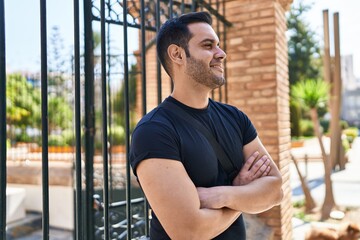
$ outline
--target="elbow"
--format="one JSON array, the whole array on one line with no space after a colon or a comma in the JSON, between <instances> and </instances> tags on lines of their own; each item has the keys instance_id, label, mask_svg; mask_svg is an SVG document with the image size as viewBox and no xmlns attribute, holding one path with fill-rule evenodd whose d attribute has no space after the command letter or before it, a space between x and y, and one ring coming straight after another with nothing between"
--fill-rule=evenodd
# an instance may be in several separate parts
<instances>
[{"instance_id":1,"label":"elbow","mask_svg":"<svg viewBox=\"0 0 360 240\"><path fill-rule=\"evenodd\" d=\"M195 224L192 224L192 226L188 226L184 228L179 228L178 230L171 232L173 233L168 233L169 237L174 240L181 240L185 239L189 240L208 239L211 237L207 236L205 238L204 234L207 235L206 232L199 231L199 225Z\"/></svg>"},{"instance_id":2,"label":"elbow","mask_svg":"<svg viewBox=\"0 0 360 240\"><path fill-rule=\"evenodd\" d=\"M280 205L283 199L283 195L284 196L282 188L280 188L279 193L278 193L276 198L274 202L274 206L276 206Z\"/></svg>"},{"instance_id":3,"label":"elbow","mask_svg":"<svg viewBox=\"0 0 360 240\"><path fill-rule=\"evenodd\" d=\"M275 192L274 190L275 195L274 196L274 206L276 206L280 204L283 198L284 194L282 188L283 180L282 182L282 177L280 176L279 175L276 179L276 181L274 185L276 190Z\"/></svg>"},{"instance_id":4,"label":"elbow","mask_svg":"<svg viewBox=\"0 0 360 240\"><path fill-rule=\"evenodd\" d=\"M170 238L170 239L177 240L181 240L185 239L189 240L208 239L212 239L210 238L212 237L208 236L209 232L204 230L204 224L195 216L191 217L192 221L187 221L182 224L176 225L178 226L171 229L173 230L167 231L166 231Z\"/></svg>"}]
</instances>

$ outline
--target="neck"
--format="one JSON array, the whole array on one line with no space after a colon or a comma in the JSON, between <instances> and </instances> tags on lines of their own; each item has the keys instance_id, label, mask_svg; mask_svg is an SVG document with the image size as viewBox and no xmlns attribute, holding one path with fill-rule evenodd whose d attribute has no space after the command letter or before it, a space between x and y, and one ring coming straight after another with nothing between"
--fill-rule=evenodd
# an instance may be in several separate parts
<instances>
[{"instance_id":1,"label":"neck","mask_svg":"<svg viewBox=\"0 0 360 240\"><path fill-rule=\"evenodd\" d=\"M209 92L207 91L199 91L199 89L195 88L190 88L186 90L181 91L175 87L171 95L174 98L184 104L190 107L198 109L203 109L207 107L209 102Z\"/></svg>"}]
</instances>

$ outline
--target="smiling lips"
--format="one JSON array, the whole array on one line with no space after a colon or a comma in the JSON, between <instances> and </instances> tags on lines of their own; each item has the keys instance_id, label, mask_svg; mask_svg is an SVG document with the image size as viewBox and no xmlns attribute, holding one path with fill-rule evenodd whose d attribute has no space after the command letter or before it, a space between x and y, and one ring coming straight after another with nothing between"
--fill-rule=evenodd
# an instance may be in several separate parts
<instances>
[{"instance_id":1,"label":"smiling lips","mask_svg":"<svg viewBox=\"0 0 360 240\"><path fill-rule=\"evenodd\" d=\"M221 72L223 72L223 69L221 64L214 64L209 66L212 68L214 68Z\"/></svg>"}]
</instances>

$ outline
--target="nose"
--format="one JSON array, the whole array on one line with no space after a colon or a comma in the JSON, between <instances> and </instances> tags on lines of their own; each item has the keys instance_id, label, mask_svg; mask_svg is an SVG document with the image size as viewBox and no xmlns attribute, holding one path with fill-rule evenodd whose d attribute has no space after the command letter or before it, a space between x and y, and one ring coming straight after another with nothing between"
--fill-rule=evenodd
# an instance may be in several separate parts
<instances>
[{"instance_id":1,"label":"nose","mask_svg":"<svg viewBox=\"0 0 360 240\"><path fill-rule=\"evenodd\" d=\"M215 54L215 58L223 60L226 58L226 54L218 45L217 50Z\"/></svg>"}]
</instances>

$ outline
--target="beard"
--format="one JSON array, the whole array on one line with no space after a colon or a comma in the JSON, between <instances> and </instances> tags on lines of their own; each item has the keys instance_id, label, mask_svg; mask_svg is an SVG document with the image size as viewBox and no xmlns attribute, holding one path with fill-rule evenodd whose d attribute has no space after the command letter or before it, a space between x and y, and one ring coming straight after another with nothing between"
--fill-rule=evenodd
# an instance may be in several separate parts
<instances>
[{"instance_id":1,"label":"beard","mask_svg":"<svg viewBox=\"0 0 360 240\"><path fill-rule=\"evenodd\" d=\"M197 83L208 87L211 89L215 89L225 84L225 80L224 76L217 76L211 69L209 65L202 61L194 58L190 56L190 57L187 58L187 67L185 71L185 73L189 75L190 77L194 79L195 83Z\"/></svg>"}]
</instances>

